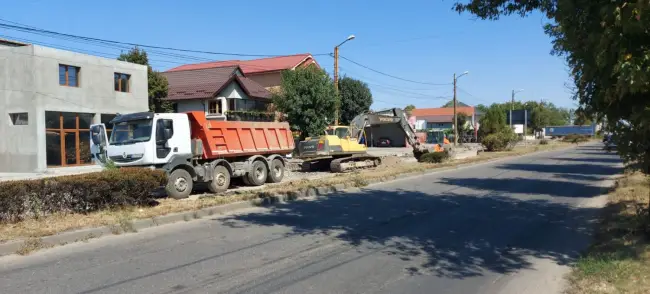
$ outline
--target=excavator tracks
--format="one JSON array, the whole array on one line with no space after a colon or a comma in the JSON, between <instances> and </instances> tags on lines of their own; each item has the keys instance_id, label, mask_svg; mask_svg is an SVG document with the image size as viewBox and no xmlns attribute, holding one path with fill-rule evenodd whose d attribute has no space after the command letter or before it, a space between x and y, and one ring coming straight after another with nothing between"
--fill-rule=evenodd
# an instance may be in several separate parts
<instances>
[{"instance_id":1,"label":"excavator tracks","mask_svg":"<svg viewBox=\"0 0 650 294\"><path fill-rule=\"evenodd\" d=\"M336 173L346 172L358 169L365 168L377 167L381 164L381 160L379 157L366 154L353 155L353 156L337 158L332 160L330 164L330 171Z\"/></svg>"}]
</instances>

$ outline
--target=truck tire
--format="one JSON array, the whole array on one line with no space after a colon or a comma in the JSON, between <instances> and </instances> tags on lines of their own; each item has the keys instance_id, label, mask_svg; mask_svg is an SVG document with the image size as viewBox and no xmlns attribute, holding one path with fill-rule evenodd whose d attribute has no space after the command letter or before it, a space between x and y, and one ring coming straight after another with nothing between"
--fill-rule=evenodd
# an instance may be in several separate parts
<instances>
[{"instance_id":1,"label":"truck tire","mask_svg":"<svg viewBox=\"0 0 650 294\"><path fill-rule=\"evenodd\" d=\"M230 185L231 177L230 173L226 167L222 165L217 165L214 169L213 179L208 183L208 189L213 193L221 193L226 191Z\"/></svg>"},{"instance_id":2,"label":"truck tire","mask_svg":"<svg viewBox=\"0 0 650 294\"><path fill-rule=\"evenodd\" d=\"M193 186L193 181L192 177L189 172L181 168L180 168L173 171L168 178L168 182L165 188L168 196L175 199L181 199L188 198L192 192Z\"/></svg>"},{"instance_id":3,"label":"truck tire","mask_svg":"<svg viewBox=\"0 0 650 294\"><path fill-rule=\"evenodd\" d=\"M279 183L283 179L285 172L285 167L282 161L282 160L276 158L276 159L272 160L270 165L269 172L267 179L268 184L269 183Z\"/></svg>"},{"instance_id":4,"label":"truck tire","mask_svg":"<svg viewBox=\"0 0 650 294\"><path fill-rule=\"evenodd\" d=\"M258 160L257 160L252 163L252 167L250 171L250 172L247 173L248 180L251 186L258 186L262 185L266 182L268 174L268 171L266 166L262 161Z\"/></svg>"}]
</instances>

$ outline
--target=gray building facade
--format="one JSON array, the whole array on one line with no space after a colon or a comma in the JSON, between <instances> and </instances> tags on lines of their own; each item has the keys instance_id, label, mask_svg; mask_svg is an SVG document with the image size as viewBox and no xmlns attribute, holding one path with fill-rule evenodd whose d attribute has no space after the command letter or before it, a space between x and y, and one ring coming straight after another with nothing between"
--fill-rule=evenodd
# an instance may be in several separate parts
<instances>
[{"instance_id":1,"label":"gray building facade","mask_svg":"<svg viewBox=\"0 0 650 294\"><path fill-rule=\"evenodd\" d=\"M110 121L117 113L148 111L148 94L147 67L121 61L39 46L15 43L11 44L0 42L0 172L43 172L49 168L85 165L93 164L89 150L90 137L88 128L91 124Z\"/></svg>"}]
</instances>

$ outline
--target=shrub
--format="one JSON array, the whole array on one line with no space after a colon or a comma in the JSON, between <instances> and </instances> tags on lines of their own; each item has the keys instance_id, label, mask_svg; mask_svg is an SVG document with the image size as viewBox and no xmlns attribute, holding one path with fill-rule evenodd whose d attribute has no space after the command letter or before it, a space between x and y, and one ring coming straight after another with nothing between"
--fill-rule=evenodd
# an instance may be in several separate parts
<instances>
[{"instance_id":1,"label":"shrub","mask_svg":"<svg viewBox=\"0 0 650 294\"><path fill-rule=\"evenodd\" d=\"M548 140L544 139L541 139L539 142L540 145L547 145L549 144Z\"/></svg>"},{"instance_id":2,"label":"shrub","mask_svg":"<svg viewBox=\"0 0 650 294\"><path fill-rule=\"evenodd\" d=\"M107 170L100 172L32 180L0 182L0 222L15 222L30 217L37 218L41 216L59 212L66 213L86 213L103 209L135 205L147 204L150 200L151 191L165 184L166 178L164 171L141 168L124 168L115 170Z\"/></svg>"},{"instance_id":3,"label":"shrub","mask_svg":"<svg viewBox=\"0 0 650 294\"><path fill-rule=\"evenodd\" d=\"M420 156L419 160L420 162L435 163L441 163L449 159L451 157L450 156L449 152L445 150L446 151L439 152L435 152L425 153Z\"/></svg>"},{"instance_id":4,"label":"shrub","mask_svg":"<svg viewBox=\"0 0 650 294\"><path fill-rule=\"evenodd\" d=\"M589 141L590 137L586 135L574 134L570 134L562 138L563 143L564 142L575 143L575 144Z\"/></svg>"},{"instance_id":5,"label":"shrub","mask_svg":"<svg viewBox=\"0 0 650 294\"><path fill-rule=\"evenodd\" d=\"M485 136L481 141L487 151L498 151L511 150L516 143L518 139L516 134L509 127L505 127L500 131L496 133L490 134Z\"/></svg>"}]
</instances>

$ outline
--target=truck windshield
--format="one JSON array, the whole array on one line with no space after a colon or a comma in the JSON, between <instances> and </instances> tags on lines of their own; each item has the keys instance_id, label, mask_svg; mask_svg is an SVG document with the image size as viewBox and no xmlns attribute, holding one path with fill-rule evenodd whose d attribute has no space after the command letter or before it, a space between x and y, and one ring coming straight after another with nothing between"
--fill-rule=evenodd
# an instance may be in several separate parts
<instances>
[{"instance_id":1,"label":"truck windshield","mask_svg":"<svg viewBox=\"0 0 650 294\"><path fill-rule=\"evenodd\" d=\"M110 140L110 145L116 145L131 144L139 142L145 142L150 140L152 131L152 119L144 119L142 120L135 120L131 121L121 122L114 124Z\"/></svg>"}]
</instances>

